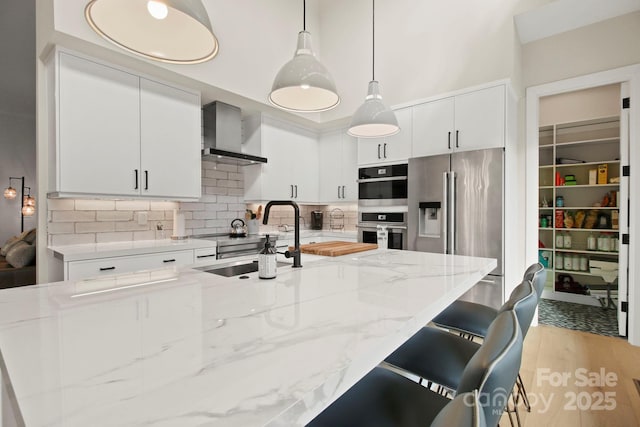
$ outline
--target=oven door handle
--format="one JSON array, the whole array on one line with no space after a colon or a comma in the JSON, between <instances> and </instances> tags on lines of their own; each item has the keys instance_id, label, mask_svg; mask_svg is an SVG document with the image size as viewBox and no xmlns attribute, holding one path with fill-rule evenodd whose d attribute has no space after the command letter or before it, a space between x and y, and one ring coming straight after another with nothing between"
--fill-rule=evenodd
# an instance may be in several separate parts
<instances>
[{"instance_id":1,"label":"oven door handle","mask_svg":"<svg viewBox=\"0 0 640 427\"><path fill-rule=\"evenodd\" d=\"M405 181L409 178L406 176L397 176L393 177L373 178L359 179L355 182L362 183L372 183L377 182L394 181L398 181L405 180Z\"/></svg>"},{"instance_id":2,"label":"oven door handle","mask_svg":"<svg viewBox=\"0 0 640 427\"><path fill-rule=\"evenodd\" d=\"M377 225L379 224L359 224L355 226L358 228L363 228L368 229L377 230ZM395 230L393 229L400 230L407 230L407 226L403 226L399 225L399 226L387 224L383 224L387 227L387 230Z\"/></svg>"}]
</instances>

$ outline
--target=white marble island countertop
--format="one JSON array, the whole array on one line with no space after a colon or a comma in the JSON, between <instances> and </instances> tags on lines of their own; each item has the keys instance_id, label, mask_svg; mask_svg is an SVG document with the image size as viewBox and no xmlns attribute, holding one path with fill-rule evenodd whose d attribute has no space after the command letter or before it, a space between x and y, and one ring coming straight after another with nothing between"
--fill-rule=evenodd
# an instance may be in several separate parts
<instances>
[{"instance_id":1,"label":"white marble island countertop","mask_svg":"<svg viewBox=\"0 0 640 427\"><path fill-rule=\"evenodd\" d=\"M496 260L406 251L378 250L334 258L302 256L303 268L280 267L275 280L261 280L252 272L247 279L227 278L191 269L151 271L100 279L48 284L0 291L0 344L4 407L13 408L21 426L197 426L303 426L416 331L495 267Z\"/></svg>"}]
</instances>

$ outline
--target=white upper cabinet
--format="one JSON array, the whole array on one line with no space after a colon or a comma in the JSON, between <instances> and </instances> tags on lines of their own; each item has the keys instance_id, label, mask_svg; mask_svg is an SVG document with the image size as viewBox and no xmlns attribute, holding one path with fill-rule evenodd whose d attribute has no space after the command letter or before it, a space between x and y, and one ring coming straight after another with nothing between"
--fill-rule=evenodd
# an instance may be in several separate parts
<instances>
[{"instance_id":1,"label":"white upper cabinet","mask_svg":"<svg viewBox=\"0 0 640 427\"><path fill-rule=\"evenodd\" d=\"M444 154L456 151L466 151L489 148L505 147L505 85L499 85L418 105L413 108L413 157Z\"/></svg>"},{"instance_id":2,"label":"white upper cabinet","mask_svg":"<svg viewBox=\"0 0 640 427\"><path fill-rule=\"evenodd\" d=\"M341 202L353 202L357 201L358 190L357 185L357 139L346 134L346 129L342 129L335 131L327 132L322 134L319 139L320 181L320 202L324 203Z\"/></svg>"},{"instance_id":3,"label":"white upper cabinet","mask_svg":"<svg viewBox=\"0 0 640 427\"><path fill-rule=\"evenodd\" d=\"M358 165L377 164L388 164L394 162L405 162L411 157L412 145L412 107L399 109L394 111L400 127L400 132L389 137L377 138L358 138Z\"/></svg>"},{"instance_id":4,"label":"white upper cabinet","mask_svg":"<svg viewBox=\"0 0 640 427\"><path fill-rule=\"evenodd\" d=\"M74 193L119 195L138 195L140 174L140 131L139 80L137 76L60 52L59 60L57 120L58 124L56 186L55 190ZM138 176L138 188L136 188L136 172Z\"/></svg>"},{"instance_id":5,"label":"white upper cabinet","mask_svg":"<svg viewBox=\"0 0 640 427\"><path fill-rule=\"evenodd\" d=\"M250 119L243 121L243 130L248 150L267 158L268 163L259 165L244 166L245 182L245 201L292 200L298 202L317 202L319 195L319 176L317 134L284 122L262 116L259 120Z\"/></svg>"},{"instance_id":6,"label":"white upper cabinet","mask_svg":"<svg viewBox=\"0 0 640 427\"><path fill-rule=\"evenodd\" d=\"M51 157L56 159L50 175L50 190L53 196L102 196L157 197L179 200L192 200L200 197L200 171L201 119L199 94L171 87L69 52L56 49L53 64L49 64L50 81L54 82L55 94L51 93L52 109L55 113L50 140Z\"/></svg>"},{"instance_id":7,"label":"white upper cabinet","mask_svg":"<svg viewBox=\"0 0 640 427\"><path fill-rule=\"evenodd\" d=\"M501 85L456 96L455 101L455 124L457 135L454 150L459 151L465 151L490 148L505 147L505 86Z\"/></svg>"},{"instance_id":8,"label":"white upper cabinet","mask_svg":"<svg viewBox=\"0 0 640 427\"><path fill-rule=\"evenodd\" d=\"M413 147L412 151L414 157L443 154L451 151L453 138L455 138L454 129L455 102L453 97L451 97L427 103L416 105L413 110Z\"/></svg>"},{"instance_id":9,"label":"white upper cabinet","mask_svg":"<svg viewBox=\"0 0 640 427\"><path fill-rule=\"evenodd\" d=\"M198 95L146 79L140 79L141 93L140 105L141 117L141 151L142 195L175 198L185 197L190 198L199 198L201 193L200 147L201 143L200 116L200 99Z\"/></svg>"}]
</instances>

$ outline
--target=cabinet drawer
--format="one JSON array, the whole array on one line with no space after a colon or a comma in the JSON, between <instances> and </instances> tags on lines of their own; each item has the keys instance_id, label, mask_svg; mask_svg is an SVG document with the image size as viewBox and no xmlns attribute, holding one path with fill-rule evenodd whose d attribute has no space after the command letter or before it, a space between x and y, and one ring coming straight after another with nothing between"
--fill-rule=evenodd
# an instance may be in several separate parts
<instances>
[{"instance_id":1,"label":"cabinet drawer","mask_svg":"<svg viewBox=\"0 0 640 427\"><path fill-rule=\"evenodd\" d=\"M210 248L203 248L194 250L194 265L206 265L211 264L211 262L216 260L216 247L212 247Z\"/></svg>"},{"instance_id":2,"label":"cabinet drawer","mask_svg":"<svg viewBox=\"0 0 640 427\"><path fill-rule=\"evenodd\" d=\"M68 263L67 280L74 280L105 275L118 274L148 269L155 269L165 267L180 265L188 265L193 263L193 250L185 250L126 257L115 257L84 261L74 261Z\"/></svg>"}]
</instances>

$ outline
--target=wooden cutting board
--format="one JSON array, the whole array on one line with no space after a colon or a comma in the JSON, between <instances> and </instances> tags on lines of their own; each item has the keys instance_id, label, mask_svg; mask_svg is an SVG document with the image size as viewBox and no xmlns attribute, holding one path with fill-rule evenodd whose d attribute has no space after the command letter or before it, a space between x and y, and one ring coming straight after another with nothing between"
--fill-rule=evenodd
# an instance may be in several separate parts
<instances>
[{"instance_id":1,"label":"wooden cutting board","mask_svg":"<svg viewBox=\"0 0 640 427\"><path fill-rule=\"evenodd\" d=\"M378 244L364 243L359 243L340 241L330 241L318 243L306 244L301 245L301 252L304 253L318 255L335 257L354 253L376 249L378 248ZM294 250L290 245L289 250Z\"/></svg>"}]
</instances>

